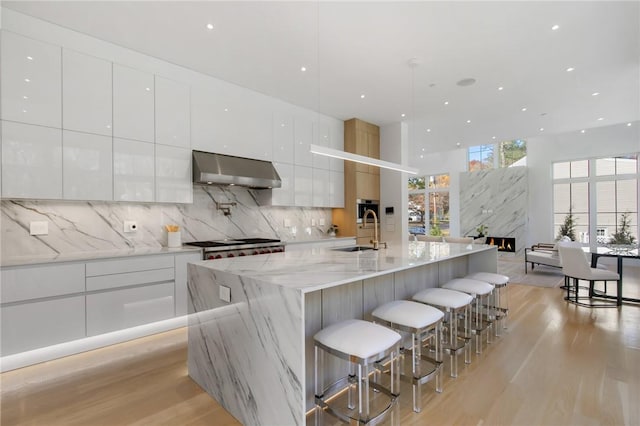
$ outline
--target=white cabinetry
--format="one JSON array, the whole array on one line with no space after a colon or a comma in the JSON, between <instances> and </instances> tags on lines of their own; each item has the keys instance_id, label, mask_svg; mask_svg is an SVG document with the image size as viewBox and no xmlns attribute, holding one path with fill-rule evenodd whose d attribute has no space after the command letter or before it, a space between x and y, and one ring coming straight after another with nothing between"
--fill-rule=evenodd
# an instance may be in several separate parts
<instances>
[{"instance_id":1,"label":"white cabinetry","mask_svg":"<svg viewBox=\"0 0 640 426\"><path fill-rule=\"evenodd\" d=\"M152 74L115 64L113 64L113 133L114 137L150 142L154 142L154 78Z\"/></svg>"},{"instance_id":2,"label":"white cabinetry","mask_svg":"<svg viewBox=\"0 0 640 426\"><path fill-rule=\"evenodd\" d=\"M329 124L326 121L322 120L319 122L314 123L313 143L320 146L327 147L331 147L330 141L330 136L331 136ZM313 167L316 168L328 170L330 169L330 158L322 155L312 154Z\"/></svg>"},{"instance_id":3,"label":"white cabinetry","mask_svg":"<svg viewBox=\"0 0 640 426\"><path fill-rule=\"evenodd\" d=\"M336 171L330 171L329 192L329 206L336 208L344 208L344 173Z\"/></svg>"},{"instance_id":4,"label":"white cabinetry","mask_svg":"<svg viewBox=\"0 0 640 426\"><path fill-rule=\"evenodd\" d=\"M86 133L63 130L63 193L64 199L77 200L113 200L113 146L111 137Z\"/></svg>"},{"instance_id":5,"label":"white cabinetry","mask_svg":"<svg viewBox=\"0 0 640 426\"><path fill-rule=\"evenodd\" d=\"M312 184L313 188L313 207L326 207L330 206L330 171L328 170L313 168L313 180Z\"/></svg>"},{"instance_id":6,"label":"white cabinetry","mask_svg":"<svg viewBox=\"0 0 640 426\"><path fill-rule=\"evenodd\" d=\"M170 318L174 316L175 309L174 294L174 256L158 255L92 262L87 265L87 291L111 290L87 295L87 335L91 336Z\"/></svg>"},{"instance_id":7,"label":"white cabinetry","mask_svg":"<svg viewBox=\"0 0 640 426\"><path fill-rule=\"evenodd\" d=\"M178 147L187 148L191 148L190 131L190 94L188 85L176 82L156 75L155 80L155 140L156 144L170 145Z\"/></svg>"},{"instance_id":8,"label":"white cabinetry","mask_svg":"<svg viewBox=\"0 0 640 426\"><path fill-rule=\"evenodd\" d=\"M63 49L63 66L62 83L63 128L65 129L91 133L108 136L112 136L112 63L108 61L66 49Z\"/></svg>"},{"instance_id":9,"label":"white cabinetry","mask_svg":"<svg viewBox=\"0 0 640 426\"><path fill-rule=\"evenodd\" d=\"M310 151L310 145L313 140L313 123L311 118L301 115L296 115L294 123L294 144L295 162L296 166L306 166L311 167L313 164L312 155Z\"/></svg>"},{"instance_id":10,"label":"white cabinetry","mask_svg":"<svg viewBox=\"0 0 640 426\"><path fill-rule=\"evenodd\" d=\"M294 168L294 200L296 206L307 207L312 205L313 183L313 169L309 167L295 165Z\"/></svg>"},{"instance_id":11,"label":"white cabinetry","mask_svg":"<svg viewBox=\"0 0 640 426\"><path fill-rule=\"evenodd\" d=\"M50 44L28 38L6 31L2 31L0 70L1 82L1 107L2 119L57 128L61 128L61 48Z\"/></svg>"},{"instance_id":12,"label":"white cabinetry","mask_svg":"<svg viewBox=\"0 0 640 426\"><path fill-rule=\"evenodd\" d=\"M294 166L291 164L275 162L274 165L281 179L281 188L275 188L271 190L271 204L275 206L295 206L294 187Z\"/></svg>"},{"instance_id":13,"label":"white cabinetry","mask_svg":"<svg viewBox=\"0 0 640 426\"><path fill-rule=\"evenodd\" d=\"M114 186L114 200L119 201L154 201L154 144L150 143L114 138L113 144L114 160L113 164Z\"/></svg>"},{"instance_id":14,"label":"white cabinetry","mask_svg":"<svg viewBox=\"0 0 640 426\"><path fill-rule=\"evenodd\" d=\"M273 118L273 160L276 162L281 163L294 164L294 124L292 115L290 114L279 112L275 112Z\"/></svg>"},{"instance_id":15,"label":"white cabinetry","mask_svg":"<svg viewBox=\"0 0 640 426\"><path fill-rule=\"evenodd\" d=\"M1 310L1 348L3 356L84 337L85 333L84 321L85 313L85 293L84 264L71 263L62 265L39 265L27 267L19 267L3 268L0 282L2 286L0 294ZM52 297L56 299L43 300Z\"/></svg>"},{"instance_id":16,"label":"white cabinetry","mask_svg":"<svg viewBox=\"0 0 640 426\"><path fill-rule=\"evenodd\" d=\"M180 148L156 144L155 149L155 202L164 202L191 203L193 198L191 165L192 163L192 153L190 149Z\"/></svg>"},{"instance_id":17,"label":"white cabinetry","mask_svg":"<svg viewBox=\"0 0 640 426\"><path fill-rule=\"evenodd\" d=\"M2 196L8 198L62 199L62 151L61 130L46 127L3 121L2 126Z\"/></svg>"}]
</instances>

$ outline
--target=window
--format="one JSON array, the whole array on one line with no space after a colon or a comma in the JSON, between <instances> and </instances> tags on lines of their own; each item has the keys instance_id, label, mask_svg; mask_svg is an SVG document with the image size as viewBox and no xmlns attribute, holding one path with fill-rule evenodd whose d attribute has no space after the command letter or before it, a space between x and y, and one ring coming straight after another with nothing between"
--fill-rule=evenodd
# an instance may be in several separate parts
<instances>
[{"instance_id":1,"label":"window","mask_svg":"<svg viewBox=\"0 0 640 426\"><path fill-rule=\"evenodd\" d=\"M409 233L416 234L449 235L449 174L441 174L424 177L415 177L409 178L408 185L409 193L408 197L409 229Z\"/></svg>"},{"instance_id":2,"label":"window","mask_svg":"<svg viewBox=\"0 0 640 426\"><path fill-rule=\"evenodd\" d=\"M526 141L518 139L514 140L506 141L497 144L482 145L469 147L468 152L468 171L475 171L488 169L517 166L522 166L526 165ZM498 153L497 157L494 153Z\"/></svg>"},{"instance_id":3,"label":"window","mask_svg":"<svg viewBox=\"0 0 640 426\"><path fill-rule=\"evenodd\" d=\"M575 239L584 243L589 243L593 246L618 243L621 234L631 235L637 242L638 234L638 154L630 155L553 163L554 235L558 236L560 227L571 213L575 227ZM595 235L595 239L589 239L590 231Z\"/></svg>"}]
</instances>

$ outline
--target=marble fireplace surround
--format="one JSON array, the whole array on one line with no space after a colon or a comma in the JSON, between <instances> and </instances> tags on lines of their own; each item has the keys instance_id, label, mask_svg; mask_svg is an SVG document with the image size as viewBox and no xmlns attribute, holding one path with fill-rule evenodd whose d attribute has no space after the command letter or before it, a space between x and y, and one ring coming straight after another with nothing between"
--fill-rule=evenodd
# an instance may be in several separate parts
<instances>
[{"instance_id":1,"label":"marble fireplace surround","mask_svg":"<svg viewBox=\"0 0 640 426\"><path fill-rule=\"evenodd\" d=\"M15 256L69 254L91 251L112 250L132 248L163 247L167 245L167 235L164 226L168 224L180 225L182 242L205 240L234 239L245 237L279 238L285 241L315 240L326 237L326 231L331 224L331 208L275 207L258 205L256 190L211 186L194 186L193 204L143 203L37 200L1 200L0 232L2 257ZM48 221L48 235L30 236L30 221ZM226 216L216 208L216 202L235 202L230 215ZM123 233L123 222L134 219L138 225L137 233ZM317 225L323 220L325 225L311 226L313 219ZM284 227L285 218L291 223L290 227Z\"/></svg>"},{"instance_id":2,"label":"marble fireplace surround","mask_svg":"<svg viewBox=\"0 0 640 426\"><path fill-rule=\"evenodd\" d=\"M488 227L487 234L491 236L510 237L516 239L516 252L522 250L527 234L528 214L527 210L528 196L527 167L511 167L471 172L464 172L460 174L460 227L461 235L477 235L476 228L483 224Z\"/></svg>"}]
</instances>

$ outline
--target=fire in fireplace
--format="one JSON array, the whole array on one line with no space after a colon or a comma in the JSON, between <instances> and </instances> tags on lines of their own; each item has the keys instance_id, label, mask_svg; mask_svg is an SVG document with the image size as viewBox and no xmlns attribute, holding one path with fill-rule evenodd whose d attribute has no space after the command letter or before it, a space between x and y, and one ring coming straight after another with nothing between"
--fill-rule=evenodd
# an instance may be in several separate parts
<instances>
[{"instance_id":1,"label":"fire in fireplace","mask_svg":"<svg viewBox=\"0 0 640 426\"><path fill-rule=\"evenodd\" d=\"M486 244L494 245L498 247L498 251L509 252L516 252L516 239L513 237L498 237L488 236L486 240Z\"/></svg>"}]
</instances>

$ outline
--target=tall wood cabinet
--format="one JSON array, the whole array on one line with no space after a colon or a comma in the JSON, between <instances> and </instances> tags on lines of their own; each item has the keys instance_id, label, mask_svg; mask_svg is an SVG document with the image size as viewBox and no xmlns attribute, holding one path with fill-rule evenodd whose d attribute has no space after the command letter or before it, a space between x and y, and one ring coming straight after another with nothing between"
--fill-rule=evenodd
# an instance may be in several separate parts
<instances>
[{"instance_id":1,"label":"tall wood cabinet","mask_svg":"<svg viewBox=\"0 0 640 426\"><path fill-rule=\"evenodd\" d=\"M364 229L361 224L357 223L356 199L380 200L380 173L378 167L349 161L345 161L344 166L345 209L333 209L333 223L339 225L340 236L357 236L357 244L368 244L373 236L373 224ZM373 124L354 118L344 122L344 151L378 159L380 155L380 134L379 127Z\"/></svg>"}]
</instances>

